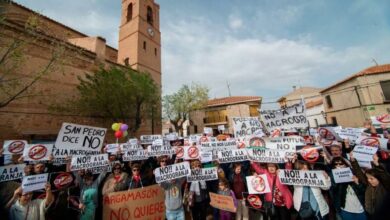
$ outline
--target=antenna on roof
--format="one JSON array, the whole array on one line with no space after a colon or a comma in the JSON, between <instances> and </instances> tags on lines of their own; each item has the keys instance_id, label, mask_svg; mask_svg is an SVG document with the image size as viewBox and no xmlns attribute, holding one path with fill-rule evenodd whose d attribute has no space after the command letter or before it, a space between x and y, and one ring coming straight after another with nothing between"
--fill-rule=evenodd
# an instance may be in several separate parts
<instances>
[{"instance_id":1,"label":"antenna on roof","mask_svg":"<svg viewBox=\"0 0 390 220\"><path fill-rule=\"evenodd\" d=\"M227 82L227 86L229 95L230 98L231 96L230 85L228 81L225 82Z\"/></svg>"},{"instance_id":2,"label":"antenna on roof","mask_svg":"<svg viewBox=\"0 0 390 220\"><path fill-rule=\"evenodd\" d=\"M377 67L378 65L377 61L373 58L372 57L372 62L374 62Z\"/></svg>"}]
</instances>

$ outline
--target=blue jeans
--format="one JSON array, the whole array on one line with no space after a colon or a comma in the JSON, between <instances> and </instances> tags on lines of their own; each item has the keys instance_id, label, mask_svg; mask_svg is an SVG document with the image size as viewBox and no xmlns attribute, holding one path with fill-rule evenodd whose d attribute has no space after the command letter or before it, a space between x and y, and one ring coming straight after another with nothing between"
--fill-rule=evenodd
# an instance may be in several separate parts
<instances>
[{"instance_id":1,"label":"blue jeans","mask_svg":"<svg viewBox=\"0 0 390 220\"><path fill-rule=\"evenodd\" d=\"M343 220L366 220L367 218L365 212L361 213L353 213L342 210L341 209L340 215Z\"/></svg>"},{"instance_id":2,"label":"blue jeans","mask_svg":"<svg viewBox=\"0 0 390 220\"><path fill-rule=\"evenodd\" d=\"M184 220L185 218L184 212L184 208L182 207L176 210L166 210L166 216L167 220Z\"/></svg>"}]
</instances>

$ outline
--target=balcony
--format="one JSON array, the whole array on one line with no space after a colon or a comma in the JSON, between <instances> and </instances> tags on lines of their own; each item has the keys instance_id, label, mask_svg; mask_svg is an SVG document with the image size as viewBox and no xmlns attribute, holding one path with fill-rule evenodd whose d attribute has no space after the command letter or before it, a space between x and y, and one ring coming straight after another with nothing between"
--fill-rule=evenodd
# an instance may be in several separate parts
<instances>
[{"instance_id":1,"label":"balcony","mask_svg":"<svg viewBox=\"0 0 390 220\"><path fill-rule=\"evenodd\" d=\"M205 117L204 116L203 121L205 125L216 124L227 124L228 122L228 116L215 116L213 117Z\"/></svg>"}]
</instances>

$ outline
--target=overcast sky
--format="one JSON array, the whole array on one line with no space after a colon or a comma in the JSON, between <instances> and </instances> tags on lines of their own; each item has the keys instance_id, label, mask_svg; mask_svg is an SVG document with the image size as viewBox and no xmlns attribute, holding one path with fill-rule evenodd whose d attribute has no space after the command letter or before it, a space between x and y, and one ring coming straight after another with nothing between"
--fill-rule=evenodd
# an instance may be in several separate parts
<instances>
[{"instance_id":1,"label":"overcast sky","mask_svg":"<svg viewBox=\"0 0 390 220\"><path fill-rule=\"evenodd\" d=\"M294 0L244 0L156 0L160 7L160 24L162 39L162 54L163 94L169 94L176 91L181 85L195 82L207 85L210 89L210 98L228 96L227 82L229 82L232 95L249 95L262 96L266 102L272 101L292 91L292 86L326 87L350 75L375 64L373 58L380 64L390 63L390 1L386 0L371 1L367 0ZM94 36L98 35L106 38L108 44L116 48L118 44L118 30L120 15L121 0L17 0L17 2L88 35Z\"/></svg>"}]
</instances>

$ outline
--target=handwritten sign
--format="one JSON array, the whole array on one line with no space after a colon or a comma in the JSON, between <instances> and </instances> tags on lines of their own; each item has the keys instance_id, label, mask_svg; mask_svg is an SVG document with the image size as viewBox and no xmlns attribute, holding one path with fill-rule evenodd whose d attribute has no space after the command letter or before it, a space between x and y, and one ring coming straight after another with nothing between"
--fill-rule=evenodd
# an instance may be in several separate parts
<instances>
[{"instance_id":1,"label":"handwritten sign","mask_svg":"<svg viewBox=\"0 0 390 220\"><path fill-rule=\"evenodd\" d=\"M98 155L78 156L76 156L72 157L71 162L71 169L72 171L76 170L89 169L97 167L102 167L111 165L109 164L108 155L106 154L100 154Z\"/></svg>"},{"instance_id":2,"label":"handwritten sign","mask_svg":"<svg viewBox=\"0 0 390 220\"><path fill-rule=\"evenodd\" d=\"M134 143L135 142L131 143L124 143L120 144L120 148L122 152L130 151L132 150L143 149L138 143Z\"/></svg>"},{"instance_id":3,"label":"handwritten sign","mask_svg":"<svg viewBox=\"0 0 390 220\"><path fill-rule=\"evenodd\" d=\"M335 183L339 183L350 182L354 181L352 179L353 174L350 168L348 167L346 168L332 169L332 173L334 178Z\"/></svg>"},{"instance_id":4,"label":"handwritten sign","mask_svg":"<svg viewBox=\"0 0 390 220\"><path fill-rule=\"evenodd\" d=\"M148 144L152 144L154 140L161 139L162 139L162 136L160 135L142 135L141 134L140 139L141 144L147 145Z\"/></svg>"},{"instance_id":5,"label":"handwritten sign","mask_svg":"<svg viewBox=\"0 0 390 220\"><path fill-rule=\"evenodd\" d=\"M371 163L369 162L373 161L373 155L377 152L378 148L376 147L367 146L363 145L356 145L353 150L353 155L358 162L360 166L367 168L371 168Z\"/></svg>"},{"instance_id":6,"label":"handwritten sign","mask_svg":"<svg viewBox=\"0 0 390 220\"><path fill-rule=\"evenodd\" d=\"M307 128L308 126L305 110L303 103L287 107L282 109L276 110L261 111L260 114L261 112L262 119L268 131L271 131L277 128L289 129L298 128Z\"/></svg>"},{"instance_id":7,"label":"handwritten sign","mask_svg":"<svg viewBox=\"0 0 390 220\"><path fill-rule=\"evenodd\" d=\"M263 163L285 163L286 157L289 156L291 156L290 157L294 155L294 153L291 153L291 155L287 152L286 151L282 151L266 149L250 148L252 149L247 149L249 159L252 161Z\"/></svg>"},{"instance_id":8,"label":"handwritten sign","mask_svg":"<svg viewBox=\"0 0 390 220\"><path fill-rule=\"evenodd\" d=\"M190 166L188 162L181 162L183 163L179 163L170 165L163 167L156 168L154 171L156 182L159 183L166 181L175 179L188 176L189 174L190 176Z\"/></svg>"},{"instance_id":9,"label":"handwritten sign","mask_svg":"<svg viewBox=\"0 0 390 220\"><path fill-rule=\"evenodd\" d=\"M24 150L24 148L28 145L27 141L23 140L5 140L3 146L3 154L7 155L14 154L22 154Z\"/></svg>"},{"instance_id":10,"label":"handwritten sign","mask_svg":"<svg viewBox=\"0 0 390 220\"><path fill-rule=\"evenodd\" d=\"M214 180L218 179L217 167L211 167L211 168L193 169L192 168L191 172L189 176L187 176L187 180L188 182L199 181L207 181Z\"/></svg>"},{"instance_id":11,"label":"handwritten sign","mask_svg":"<svg viewBox=\"0 0 390 220\"><path fill-rule=\"evenodd\" d=\"M175 154L175 150L170 146L162 145L149 145L147 149L149 156L156 156L171 155Z\"/></svg>"},{"instance_id":12,"label":"handwritten sign","mask_svg":"<svg viewBox=\"0 0 390 220\"><path fill-rule=\"evenodd\" d=\"M232 196L227 196L209 192L210 200L210 205L215 208L218 209L227 211L235 213L236 211L236 209L233 198Z\"/></svg>"},{"instance_id":13,"label":"handwritten sign","mask_svg":"<svg viewBox=\"0 0 390 220\"><path fill-rule=\"evenodd\" d=\"M323 171L316 171L294 170L288 170L280 169L279 174L278 176L280 181L282 184L291 185L303 186L322 187L327 187L329 182L327 181L326 180Z\"/></svg>"},{"instance_id":14,"label":"handwritten sign","mask_svg":"<svg viewBox=\"0 0 390 220\"><path fill-rule=\"evenodd\" d=\"M20 164L16 165L0 166L0 182L8 181L12 180L21 179L23 178L24 172L25 164Z\"/></svg>"},{"instance_id":15,"label":"handwritten sign","mask_svg":"<svg viewBox=\"0 0 390 220\"><path fill-rule=\"evenodd\" d=\"M261 124L258 118L256 117L234 117L232 118L234 133L234 137L239 138L245 138L246 136L255 135L253 134L263 133Z\"/></svg>"},{"instance_id":16,"label":"handwritten sign","mask_svg":"<svg viewBox=\"0 0 390 220\"><path fill-rule=\"evenodd\" d=\"M263 175L249 176L246 177L248 190L249 194L262 194L271 192L269 185L267 176L265 174L261 174Z\"/></svg>"},{"instance_id":17,"label":"handwritten sign","mask_svg":"<svg viewBox=\"0 0 390 220\"><path fill-rule=\"evenodd\" d=\"M53 144L31 144L26 147L25 148L23 152L24 161L42 161L49 160L49 156L51 155L53 147Z\"/></svg>"},{"instance_id":18,"label":"handwritten sign","mask_svg":"<svg viewBox=\"0 0 390 220\"><path fill-rule=\"evenodd\" d=\"M239 162L249 160L246 150L247 149L236 149L232 150L220 151L218 153L218 159L219 163L228 163Z\"/></svg>"},{"instance_id":19,"label":"handwritten sign","mask_svg":"<svg viewBox=\"0 0 390 220\"><path fill-rule=\"evenodd\" d=\"M148 154L147 150L141 149L143 150L130 150L125 152L122 157L123 161L134 161L147 160L149 158L149 154Z\"/></svg>"},{"instance_id":20,"label":"handwritten sign","mask_svg":"<svg viewBox=\"0 0 390 220\"><path fill-rule=\"evenodd\" d=\"M22 188L23 192L29 192L41 189L44 189L48 179L48 173L46 173L44 174L32 175L23 177L22 184Z\"/></svg>"},{"instance_id":21,"label":"handwritten sign","mask_svg":"<svg viewBox=\"0 0 390 220\"><path fill-rule=\"evenodd\" d=\"M100 152L105 136L106 132L106 128L102 128L82 125L67 123L63 123L55 144L55 149L59 151L53 151L54 156L59 158L61 157L63 158L67 156L73 155L70 150L95 151Z\"/></svg>"},{"instance_id":22,"label":"handwritten sign","mask_svg":"<svg viewBox=\"0 0 390 220\"><path fill-rule=\"evenodd\" d=\"M202 151L204 150L206 151L219 150L236 149L237 149L237 142L234 140L230 141L223 141L207 142L203 142L201 143Z\"/></svg>"},{"instance_id":23,"label":"handwritten sign","mask_svg":"<svg viewBox=\"0 0 390 220\"><path fill-rule=\"evenodd\" d=\"M165 206L164 191L159 185L155 185L145 187L126 191L110 193L103 197L103 219L110 220L135 219L148 219L152 220L163 219L165 218Z\"/></svg>"}]
</instances>

